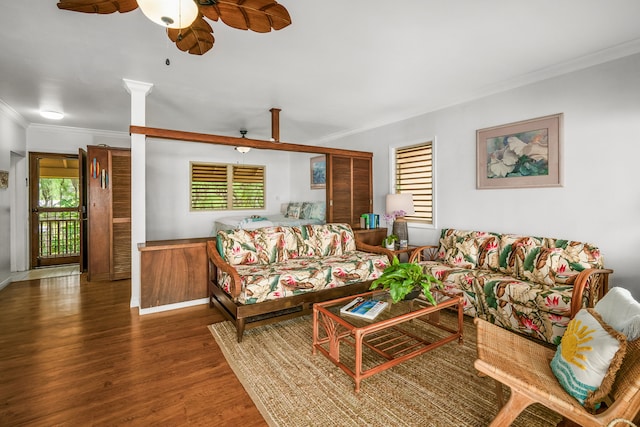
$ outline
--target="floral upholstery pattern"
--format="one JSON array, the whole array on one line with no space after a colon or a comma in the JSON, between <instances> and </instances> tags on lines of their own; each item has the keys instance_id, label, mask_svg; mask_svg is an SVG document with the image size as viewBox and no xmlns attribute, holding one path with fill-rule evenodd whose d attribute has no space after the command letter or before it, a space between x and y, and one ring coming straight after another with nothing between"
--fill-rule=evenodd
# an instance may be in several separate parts
<instances>
[{"instance_id":1,"label":"floral upholstery pattern","mask_svg":"<svg viewBox=\"0 0 640 427\"><path fill-rule=\"evenodd\" d=\"M506 328L529 335L552 344L558 344L570 319L571 301L573 290L571 279L579 272L589 268L603 268L603 260L597 247L591 244L551 238L447 229L442 229L436 261L422 261L423 269L443 281L445 289L463 294L465 315L477 316Z\"/></svg>"},{"instance_id":2,"label":"floral upholstery pattern","mask_svg":"<svg viewBox=\"0 0 640 427\"><path fill-rule=\"evenodd\" d=\"M356 250L355 239L352 230L348 224L326 224L322 225L307 225L299 227L268 227L251 231L239 230L218 232L218 250L225 259L253 261L249 256L244 258L236 253L242 251L244 246L255 249L258 262L239 262L233 264L241 279L242 291L236 302L243 304L251 304L269 300L372 280L380 276L389 263L386 256ZM231 276L218 269L218 285L230 294ZM253 236L253 246L246 240Z\"/></svg>"}]
</instances>

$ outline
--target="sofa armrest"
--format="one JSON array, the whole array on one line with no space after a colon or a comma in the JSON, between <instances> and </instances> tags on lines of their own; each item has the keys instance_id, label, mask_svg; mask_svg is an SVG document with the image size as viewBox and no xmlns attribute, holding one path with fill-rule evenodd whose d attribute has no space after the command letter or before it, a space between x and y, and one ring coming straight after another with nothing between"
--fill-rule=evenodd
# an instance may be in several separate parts
<instances>
[{"instance_id":1,"label":"sofa armrest","mask_svg":"<svg viewBox=\"0 0 640 427\"><path fill-rule=\"evenodd\" d=\"M583 298L585 291L589 293L588 298L588 307L594 307L595 303L608 292L608 280L609 274L613 274L613 270L607 269L587 269L577 274L573 283L573 291L571 303L571 310L570 317L573 318L582 307Z\"/></svg>"},{"instance_id":2,"label":"sofa armrest","mask_svg":"<svg viewBox=\"0 0 640 427\"><path fill-rule=\"evenodd\" d=\"M373 253L382 254L387 256L390 262L392 262L394 257L395 256L393 252L381 246L376 246L367 244L361 241L356 238L355 243L356 241L356 249L361 251Z\"/></svg>"},{"instance_id":3,"label":"sofa armrest","mask_svg":"<svg viewBox=\"0 0 640 427\"><path fill-rule=\"evenodd\" d=\"M212 263L215 268L219 269L231 276L231 285L230 292L232 297L236 298L239 296L242 289L242 285L240 277L235 268L232 266L221 257L217 249L215 240L207 242L207 253L209 260L210 270ZM215 271L209 271L209 281L212 282L217 283L217 275Z\"/></svg>"},{"instance_id":4,"label":"sofa armrest","mask_svg":"<svg viewBox=\"0 0 640 427\"><path fill-rule=\"evenodd\" d=\"M436 258L438 246L428 245L418 247L413 250L409 259L409 262L434 261Z\"/></svg>"}]
</instances>

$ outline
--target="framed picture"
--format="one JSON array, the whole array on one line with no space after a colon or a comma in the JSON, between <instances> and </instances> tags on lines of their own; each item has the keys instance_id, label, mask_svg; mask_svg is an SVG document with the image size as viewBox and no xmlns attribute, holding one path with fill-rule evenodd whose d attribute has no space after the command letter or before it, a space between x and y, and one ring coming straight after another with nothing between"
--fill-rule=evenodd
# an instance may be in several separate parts
<instances>
[{"instance_id":1,"label":"framed picture","mask_svg":"<svg viewBox=\"0 0 640 427\"><path fill-rule=\"evenodd\" d=\"M8 187L8 183L9 175L8 171L0 171L0 189L7 189Z\"/></svg>"},{"instance_id":2,"label":"framed picture","mask_svg":"<svg viewBox=\"0 0 640 427\"><path fill-rule=\"evenodd\" d=\"M512 188L543 187L562 187L561 162L562 125L563 113L489 128L477 130L476 134L477 152L477 189Z\"/></svg>"},{"instance_id":3,"label":"framed picture","mask_svg":"<svg viewBox=\"0 0 640 427\"><path fill-rule=\"evenodd\" d=\"M326 156L322 155L310 159L310 167L311 185L311 189L321 189L326 188Z\"/></svg>"}]
</instances>

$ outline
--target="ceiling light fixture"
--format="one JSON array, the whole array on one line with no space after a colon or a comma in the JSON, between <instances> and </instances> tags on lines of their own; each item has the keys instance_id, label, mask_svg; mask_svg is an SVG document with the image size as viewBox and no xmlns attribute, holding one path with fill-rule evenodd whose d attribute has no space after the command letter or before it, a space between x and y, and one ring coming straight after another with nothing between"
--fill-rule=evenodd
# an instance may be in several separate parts
<instances>
[{"instance_id":1,"label":"ceiling light fixture","mask_svg":"<svg viewBox=\"0 0 640 427\"><path fill-rule=\"evenodd\" d=\"M155 23L167 28L178 29L189 27L195 20L199 13L198 5L192 0L137 0L138 5L146 17Z\"/></svg>"},{"instance_id":2,"label":"ceiling light fixture","mask_svg":"<svg viewBox=\"0 0 640 427\"><path fill-rule=\"evenodd\" d=\"M55 120L60 120L64 117L64 113L56 111L50 110L40 110L40 115L45 118Z\"/></svg>"},{"instance_id":3,"label":"ceiling light fixture","mask_svg":"<svg viewBox=\"0 0 640 427\"><path fill-rule=\"evenodd\" d=\"M250 147L242 146L237 146L239 147L235 147L235 150L243 154L244 154L248 153L251 149ZM246 129L242 129L239 131L241 135L241 138L246 139L246 135L248 131Z\"/></svg>"}]
</instances>

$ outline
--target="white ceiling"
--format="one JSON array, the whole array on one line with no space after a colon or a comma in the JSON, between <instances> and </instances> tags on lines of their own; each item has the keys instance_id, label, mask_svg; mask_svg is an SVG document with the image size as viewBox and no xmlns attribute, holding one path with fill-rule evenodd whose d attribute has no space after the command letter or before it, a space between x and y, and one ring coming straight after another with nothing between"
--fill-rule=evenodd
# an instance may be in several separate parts
<instances>
[{"instance_id":1,"label":"white ceiling","mask_svg":"<svg viewBox=\"0 0 640 427\"><path fill-rule=\"evenodd\" d=\"M280 31L263 34L237 30L213 21L215 43L213 49L201 57L180 52L165 36L164 29L145 18L139 9L125 14L96 15L58 10L55 0L4 0L0 17L0 99L31 123L128 132L130 100L121 80L125 78L154 84L147 98L147 126L233 136L239 136L239 129L248 128L248 138L267 139L271 136L270 107L280 108L281 141L296 143L321 143L334 137L386 124L509 88L620 57L640 52L640 0L621 0L280 0L292 16L292 25ZM37 113L40 108L63 109L67 116L59 123L42 118Z\"/></svg>"}]
</instances>

